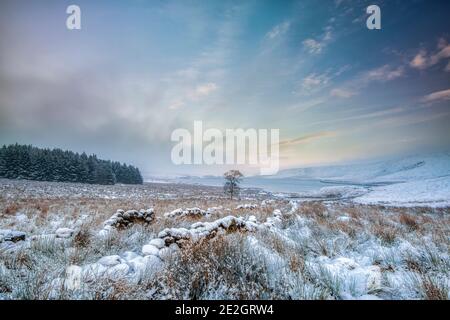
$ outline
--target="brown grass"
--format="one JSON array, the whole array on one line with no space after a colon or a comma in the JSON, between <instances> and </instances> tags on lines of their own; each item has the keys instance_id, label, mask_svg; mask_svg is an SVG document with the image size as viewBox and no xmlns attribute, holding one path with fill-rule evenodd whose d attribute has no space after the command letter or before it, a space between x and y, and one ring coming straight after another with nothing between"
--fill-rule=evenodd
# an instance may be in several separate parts
<instances>
[{"instance_id":1,"label":"brown grass","mask_svg":"<svg viewBox=\"0 0 450 320\"><path fill-rule=\"evenodd\" d=\"M343 232L350 236L351 238L355 238L358 233L359 230L361 230L361 226L359 224L352 221L346 222L340 221L337 221L330 223L330 229L338 230Z\"/></svg>"},{"instance_id":2,"label":"brown grass","mask_svg":"<svg viewBox=\"0 0 450 320\"><path fill-rule=\"evenodd\" d=\"M302 258L298 255L292 255L289 257L288 264L290 269L294 272L299 272L303 273L305 268L305 262L303 258Z\"/></svg>"},{"instance_id":3,"label":"brown grass","mask_svg":"<svg viewBox=\"0 0 450 320\"><path fill-rule=\"evenodd\" d=\"M405 213L401 213L399 217L399 221L404 225L410 230L414 230L415 231L419 229L419 225L414 216Z\"/></svg>"},{"instance_id":4,"label":"brown grass","mask_svg":"<svg viewBox=\"0 0 450 320\"><path fill-rule=\"evenodd\" d=\"M423 291L425 295L425 299L428 300L447 300L448 298L448 289L442 287L437 284L435 280L428 276L422 275L422 277L421 282Z\"/></svg>"},{"instance_id":5,"label":"brown grass","mask_svg":"<svg viewBox=\"0 0 450 320\"><path fill-rule=\"evenodd\" d=\"M73 241L75 247L78 248L87 248L91 243L91 234L88 228L84 228L82 227L75 235Z\"/></svg>"},{"instance_id":6,"label":"brown grass","mask_svg":"<svg viewBox=\"0 0 450 320\"><path fill-rule=\"evenodd\" d=\"M353 219L360 219L362 215L361 212L361 208L354 206L346 208L345 207L345 212Z\"/></svg>"},{"instance_id":7,"label":"brown grass","mask_svg":"<svg viewBox=\"0 0 450 320\"><path fill-rule=\"evenodd\" d=\"M394 227L388 225L378 224L374 224L372 227L372 231L375 236L382 240L383 243L390 245L394 243L396 239L398 232L398 230Z\"/></svg>"},{"instance_id":8,"label":"brown grass","mask_svg":"<svg viewBox=\"0 0 450 320\"><path fill-rule=\"evenodd\" d=\"M4 208L3 213L6 215L13 215L17 213L19 211L20 207L17 203L13 203L8 205Z\"/></svg>"},{"instance_id":9,"label":"brown grass","mask_svg":"<svg viewBox=\"0 0 450 320\"><path fill-rule=\"evenodd\" d=\"M327 218L328 214L328 210L326 206L321 202L316 201L312 201L310 202L306 202L304 203L300 206L298 211L300 215L302 215L319 220L324 220Z\"/></svg>"},{"instance_id":10,"label":"brown grass","mask_svg":"<svg viewBox=\"0 0 450 320\"><path fill-rule=\"evenodd\" d=\"M212 239L204 239L197 242L186 242L180 255L174 257L170 263L171 267L162 274L159 281L165 288L169 288L171 296L176 299L187 298L181 294L186 291L188 299L201 299L210 293L210 290L223 286L231 288L230 294L236 299L258 299L270 290L266 282L264 266L259 262L249 257L247 252L244 248L244 236L238 232L230 236L220 235Z\"/></svg>"}]
</instances>

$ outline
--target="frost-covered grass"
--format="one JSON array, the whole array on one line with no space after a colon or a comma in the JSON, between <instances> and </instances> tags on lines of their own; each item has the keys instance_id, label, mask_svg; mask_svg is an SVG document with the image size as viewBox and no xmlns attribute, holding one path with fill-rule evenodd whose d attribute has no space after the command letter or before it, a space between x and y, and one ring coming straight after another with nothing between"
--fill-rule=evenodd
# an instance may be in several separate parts
<instances>
[{"instance_id":1,"label":"frost-covered grass","mask_svg":"<svg viewBox=\"0 0 450 320\"><path fill-rule=\"evenodd\" d=\"M14 243L7 241L0 242L0 299L448 299L450 292L450 217L448 208L402 208L361 205L341 201L325 202L297 202L252 191L244 192L241 200L227 200L217 188L180 185L154 185L105 187L84 185L32 183L4 180L0 187L4 191L0 197L0 228L26 232L27 240ZM150 224L135 223L124 228L114 229L106 236L98 235L105 221L119 209L143 209L154 208L155 217ZM166 234L181 233L203 236L178 240L175 251L164 248L143 254L143 246L170 240ZM217 221L228 221L229 216L240 217L246 227L238 228L231 226L217 229ZM176 215L165 213L184 212L188 208L198 208L205 213ZM60 237L57 231L60 227L74 230L73 235ZM104 199L104 187L117 198ZM39 185L44 191L37 195L32 193ZM173 227L169 233L160 231Z\"/></svg>"}]
</instances>

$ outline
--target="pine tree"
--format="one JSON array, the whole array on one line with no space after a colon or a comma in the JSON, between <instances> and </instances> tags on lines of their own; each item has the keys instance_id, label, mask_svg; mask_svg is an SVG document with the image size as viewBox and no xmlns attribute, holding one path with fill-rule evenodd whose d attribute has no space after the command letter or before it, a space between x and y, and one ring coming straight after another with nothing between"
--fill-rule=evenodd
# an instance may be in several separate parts
<instances>
[{"instance_id":1,"label":"pine tree","mask_svg":"<svg viewBox=\"0 0 450 320\"><path fill-rule=\"evenodd\" d=\"M13 145L3 146L0 149L0 177L14 179L25 179L45 181L56 181L75 182L97 184L114 184L117 182L127 184L142 184L143 180L141 175L139 169L130 165L98 159L96 155L92 155L88 156L84 153L80 154L69 151L64 151L60 149L41 149L28 145L18 145L17 143Z\"/></svg>"},{"instance_id":2,"label":"pine tree","mask_svg":"<svg viewBox=\"0 0 450 320\"><path fill-rule=\"evenodd\" d=\"M6 146L2 146L2 147L0 150L0 177L5 177L7 171L6 166Z\"/></svg>"}]
</instances>

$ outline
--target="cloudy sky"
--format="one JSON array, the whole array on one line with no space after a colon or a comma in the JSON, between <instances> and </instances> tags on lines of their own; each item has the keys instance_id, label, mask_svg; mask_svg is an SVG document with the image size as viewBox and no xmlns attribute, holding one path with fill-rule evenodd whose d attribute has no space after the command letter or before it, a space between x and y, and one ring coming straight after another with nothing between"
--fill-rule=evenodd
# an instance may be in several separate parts
<instances>
[{"instance_id":1,"label":"cloudy sky","mask_svg":"<svg viewBox=\"0 0 450 320\"><path fill-rule=\"evenodd\" d=\"M139 166L145 175L221 173L224 168L215 166L174 166L170 159L172 131L177 128L193 129L193 120L202 120L206 128L280 128L282 168L342 162L411 153L441 151L450 149L450 27L448 23L449 1L354 1L346 0L324 1L172 1L168 0L140 1L61 1L2 1L0 5L0 144L22 143L97 153L100 157L129 162ZM82 30L70 31L66 28L66 7L71 4L79 5L82 12ZM372 3L381 6L382 30L367 30L365 8Z\"/></svg>"}]
</instances>

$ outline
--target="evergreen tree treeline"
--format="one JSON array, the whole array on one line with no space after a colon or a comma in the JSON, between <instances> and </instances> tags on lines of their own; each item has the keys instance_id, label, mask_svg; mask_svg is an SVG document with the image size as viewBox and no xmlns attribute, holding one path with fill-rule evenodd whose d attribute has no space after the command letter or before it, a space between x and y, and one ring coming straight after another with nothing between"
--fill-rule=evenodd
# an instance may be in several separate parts
<instances>
[{"instance_id":1,"label":"evergreen tree treeline","mask_svg":"<svg viewBox=\"0 0 450 320\"><path fill-rule=\"evenodd\" d=\"M83 183L112 185L116 183L131 184L143 184L143 179L138 168L129 165L111 161L98 159L96 155L77 154L71 151L64 151L60 149L42 149L28 145L23 145L16 144L12 145L4 146L0 149L0 177L11 179L25 179L43 181L76 182Z\"/></svg>"}]
</instances>

